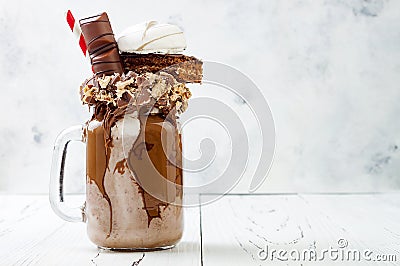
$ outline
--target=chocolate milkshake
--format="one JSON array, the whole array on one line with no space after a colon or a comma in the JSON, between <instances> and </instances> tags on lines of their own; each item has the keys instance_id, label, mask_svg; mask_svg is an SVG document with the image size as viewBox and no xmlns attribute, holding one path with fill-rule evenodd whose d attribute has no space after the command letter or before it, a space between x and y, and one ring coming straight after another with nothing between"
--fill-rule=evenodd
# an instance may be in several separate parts
<instances>
[{"instance_id":1,"label":"chocolate milkshake","mask_svg":"<svg viewBox=\"0 0 400 266\"><path fill-rule=\"evenodd\" d=\"M180 240L183 230L182 149L179 114L186 110L191 93L186 83L202 82L202 63L196 58L180 54L186 46L182 31L173 25L150 22L137 25L124 32L116 42L107 15L103 14L80 20L81 26L93 67L94 75L83 83L80 89L81 101L90 107L93 112L92 118L85 125L84 136L87 146L87 171L86 202L84 213L87 224L88 235L92 242L100 247L116 249L144 249L167 248L174 245Z\"/></svg>"}]
</instances>

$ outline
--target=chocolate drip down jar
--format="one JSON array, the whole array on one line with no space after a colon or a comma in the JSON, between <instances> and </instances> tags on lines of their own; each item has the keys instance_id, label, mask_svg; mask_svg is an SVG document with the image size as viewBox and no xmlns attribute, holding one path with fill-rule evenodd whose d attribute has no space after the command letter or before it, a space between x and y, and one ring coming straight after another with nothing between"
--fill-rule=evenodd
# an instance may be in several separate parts
<instances>
[{"instance_id":1,"label":"chocolate drip down jar","mask_svg":"<svg viewBox=\"0 0 400 266\"><path fill-rule=\"evenodd\" d=\"M72 127L62 132L57 139L54 149L50 189L50 199L53 209L59 216L68 221L86 221L88 238L97 246L109 249L156 249L173 247L182 237L183 228L182 149L179 114L185 111L191 94L185 83L201 82L201 62L193 57L180 54L128 53L120 49L118 53L122 71L98 71L81 85L80 92L82 102L88 105L92 111L91 118L82 126ZM86 146L86 203L80 208L69 207L64 202L63 188L64 168L67 155L68 145L72 141L82 141Z\"/></svg>"}]
</instances>

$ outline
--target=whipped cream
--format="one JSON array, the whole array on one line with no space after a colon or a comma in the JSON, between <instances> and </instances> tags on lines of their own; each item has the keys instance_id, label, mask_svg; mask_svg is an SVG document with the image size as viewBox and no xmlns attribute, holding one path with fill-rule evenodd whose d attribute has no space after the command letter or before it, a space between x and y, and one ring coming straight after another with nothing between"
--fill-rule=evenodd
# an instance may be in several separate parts
<instances>
[{"instance_id":1,"label":"whipped cream","mask_svg":"<svg viewBox=\"0 0 400 266\"><path fill-rule=\"evenodd\" d=\"M161 24L155 21L150 21L142 23L130 27L125 30L117 37L118 49L123 52L134 53L178 53L183 51L186 47L186 41L182 30L178 26L170 24Z\"/></svg>"}]
</instances>

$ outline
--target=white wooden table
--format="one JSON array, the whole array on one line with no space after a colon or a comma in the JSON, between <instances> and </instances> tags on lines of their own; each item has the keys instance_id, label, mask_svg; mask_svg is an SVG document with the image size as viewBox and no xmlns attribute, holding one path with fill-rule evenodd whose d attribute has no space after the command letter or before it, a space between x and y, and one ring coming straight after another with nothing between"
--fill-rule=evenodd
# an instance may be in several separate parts
<instances>
[{"instance_id":1,"label":"white wooden table","mask_svg":"<svg viewBox=\"0 0 400 266\"><path fill-rule=\"evenodd\" d=\"M114 252L98 250L86 237L85 225L64 222L53 214L48 202L47 196L23 195L16 196L0 195L0 265L163 265L324 265L400 265L400 193L389 194L312 194L228 195L213 203L194 208L186 209L186 226L183 240L172 250L149 252ZM350 260L343 260L344 256L339 255L346 251L369 252L370 261L355 261L349 256ZM338 258L325 256L323 260L310 262L307 251L313 250L319 255L318 260L322 258L322 251L330 248L338 251ZM210 195L202 195L201 200L205 202ZM297 254L302 254L299 260L293 261ZM377 259L390 261L372 261ZM275 253L271 259L273 249Z\"/></svg>"}]
</instances>

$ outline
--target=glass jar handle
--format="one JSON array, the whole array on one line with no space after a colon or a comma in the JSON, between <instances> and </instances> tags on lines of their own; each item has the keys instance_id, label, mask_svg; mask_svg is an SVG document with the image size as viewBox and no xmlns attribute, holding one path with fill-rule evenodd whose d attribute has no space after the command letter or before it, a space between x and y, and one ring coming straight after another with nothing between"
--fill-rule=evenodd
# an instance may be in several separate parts
<instances>
[{"instance_id":1,"label":"glass jar handle","mask_svg":"<svg viewBox=\"0 0 400 266\"><path fill-rule=\"evenodd\" d=\"M64 173L64 169L68 146L71 141L79 141L84 143L83 134L83 128L80 124L76 126L73 126L61 132L58 136L56 140L54 145L51 169L50 183L49 194L50 203L53 210L58 216L67 221L74 222L85 222L84 206L80 207L71 207L64 203L64 197L63 189Z\"/></svg>"}]
</instances>

